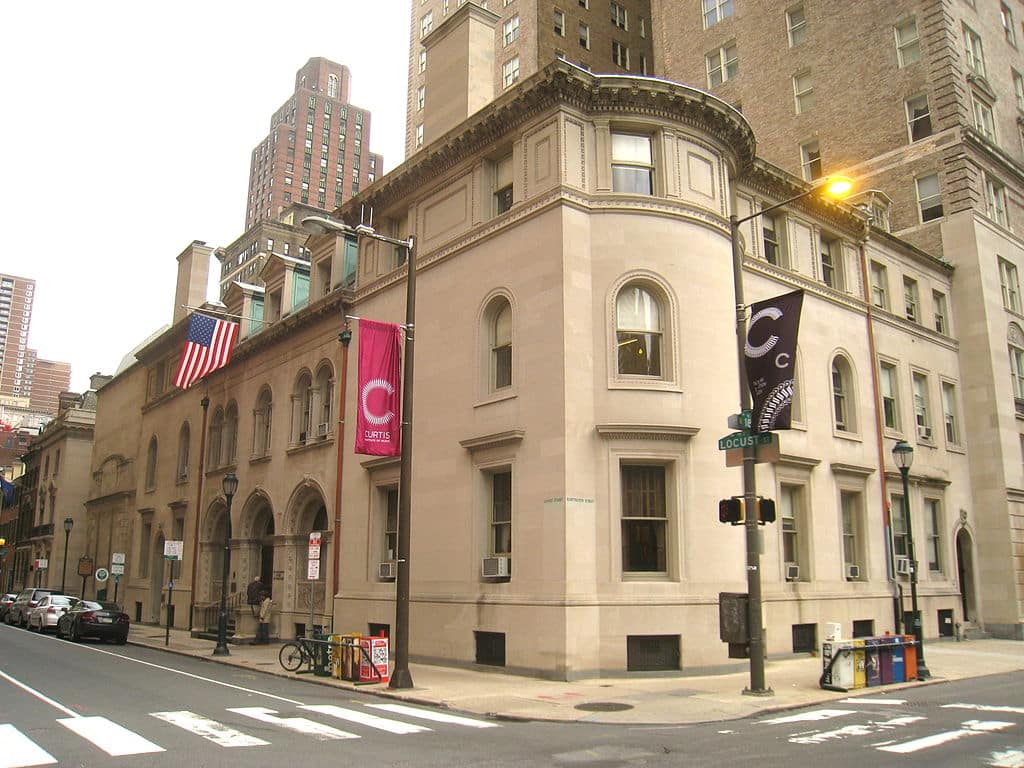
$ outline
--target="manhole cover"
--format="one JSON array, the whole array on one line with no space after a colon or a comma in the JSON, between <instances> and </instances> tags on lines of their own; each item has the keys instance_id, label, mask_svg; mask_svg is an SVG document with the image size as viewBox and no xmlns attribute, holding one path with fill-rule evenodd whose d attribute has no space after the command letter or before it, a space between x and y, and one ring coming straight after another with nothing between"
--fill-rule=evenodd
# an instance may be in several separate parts
<instances>
[{"instance_id":1,"label":"manhole cover","mask_svg":"<svg viewBox=\"0 0 1024 768\"><path fill-rule=\"evenodd\" d=\"M633 706L628 704L612 702L589 702L576 705L574 709L586 711L603 712L625 711L633 708Z\"/></svg>"}]
</instances>

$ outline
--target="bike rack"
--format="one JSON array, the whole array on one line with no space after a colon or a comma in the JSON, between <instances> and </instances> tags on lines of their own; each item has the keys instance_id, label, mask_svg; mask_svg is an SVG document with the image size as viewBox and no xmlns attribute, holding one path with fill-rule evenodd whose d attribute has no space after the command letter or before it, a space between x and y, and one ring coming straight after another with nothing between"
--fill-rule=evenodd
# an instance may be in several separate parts
<instances>
[{"instance_id":1,"label":"bike rack","mask_svg":"<svg viewBox=\"0 0 1024 768\"><path fill-rule=\"evenodd\" d=\"M309 653L309 660L306 665L308 669L295 671L295 675L313 673L314 657L310 646L323 645L333 648L349 648L358 649L361 657L370 667L377 681L347 681L359 685L368 685L382 683L383 679L367 649L358 643L349 641L335 642L311 638L299 637L294 641Z\"/></svg>"}]
</instances>

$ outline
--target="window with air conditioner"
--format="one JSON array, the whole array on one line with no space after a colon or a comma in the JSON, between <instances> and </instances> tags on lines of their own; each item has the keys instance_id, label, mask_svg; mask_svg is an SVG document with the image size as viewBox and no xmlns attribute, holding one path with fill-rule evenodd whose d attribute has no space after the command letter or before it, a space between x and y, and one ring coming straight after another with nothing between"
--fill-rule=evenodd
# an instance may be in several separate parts
<instances>
[{"instance_id":1,"label":"window with air conditioner","mask_svg":"<svg viewBox=\"0 0 1024 768\"><path fill-rule=\"evenodd\" d=\"M927 376L922 373L914 372L912 378L915 418L919 440L932 441L932 435L930 411L929 386Z\"/></svg>"},{"instance_id":2,"label":"window with air conditioner","mask_svg":"<svg viewBox=\"0 0 1024 768\"><path fill-rule=\"evenodd\" d=\"M843 562L845 566L845 575L847 580L856 580L860 578L859 564L864 560L864 548L862 532L864 527L863 495L860 491L848 490L841 490L840 495L840 508L842 532Z\"/></svg>"},{"instance_id":3,"label":"window with air conditioner","mask_svg":"<svg viewBox=\"0 0 1024 768\"><path fill-rule=\"evenodd\" d=\"M482 575L486 578L505 578L511 576L512 532L513 509L512 496L512 472L509 467L486 472L485 478L487 487L489 507L488 514L488 553L482 560Z\"/></svg>"}]
</instances>

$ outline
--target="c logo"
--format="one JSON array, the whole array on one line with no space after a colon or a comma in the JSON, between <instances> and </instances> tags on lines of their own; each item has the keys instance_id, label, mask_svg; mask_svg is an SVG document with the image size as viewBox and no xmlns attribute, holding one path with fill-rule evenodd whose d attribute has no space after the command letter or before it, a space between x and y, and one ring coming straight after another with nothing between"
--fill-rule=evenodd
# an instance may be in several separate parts
<instances>
[{"instance_id":1,"label":"c logo","mask_svg":"<svg viewBox=\"0 0 1024 768\"><path fill-rule=\"evenodd\" d=\"M773 334L761 345L754 347L750 344L749 338L755 324L766 317L776 321L784 314L781 310L773 306L769 306L756 313L750 320L747 331L747 338L744 345L744 349L745 353L748 358L758 358L768 353L780 341L779 337Z\"/></svg>"},{"instance_id":2,"label":"c logo","mask_svg":"<svg viewBox=\"0 0 1024 768\"><path fill-rule=\"evenodd\" d=\"M393 411L389 410L382 414L375 414L370 409L368 401L371 393L377 390L383 390L389 398L394 394L394 387L389 381L379 378L368 381L361 390L360 401L364 417L367 422L375 426L380 426L389 423L394 417Z\"/></svg>"}]
</instances>

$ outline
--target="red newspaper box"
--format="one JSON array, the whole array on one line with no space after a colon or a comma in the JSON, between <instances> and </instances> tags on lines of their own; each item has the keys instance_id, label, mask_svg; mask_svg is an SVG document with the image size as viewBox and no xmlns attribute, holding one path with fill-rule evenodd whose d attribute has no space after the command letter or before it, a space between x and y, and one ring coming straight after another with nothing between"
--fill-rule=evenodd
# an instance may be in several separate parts
<instances>
[{"instance_id":1,"label":"red newspaper box","mask_svg":"<svg viewBox=\"0 0 1024 768\"><path fill-rule=\"evenodd\" d=\"M389 682L389 639L385 637L360 637L359 642L361 649L359 656L359 682Z\"/></svg>"}]
</instances>

